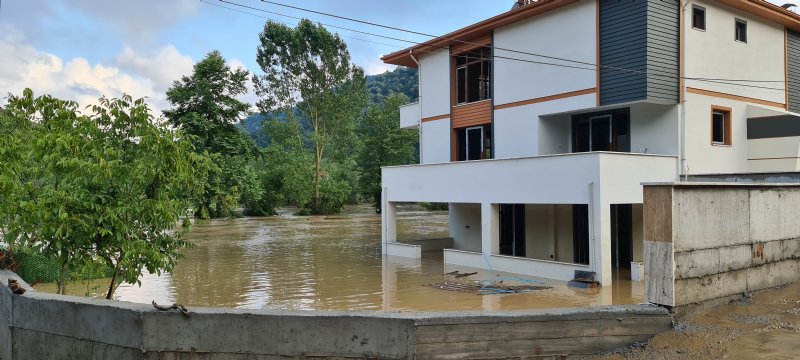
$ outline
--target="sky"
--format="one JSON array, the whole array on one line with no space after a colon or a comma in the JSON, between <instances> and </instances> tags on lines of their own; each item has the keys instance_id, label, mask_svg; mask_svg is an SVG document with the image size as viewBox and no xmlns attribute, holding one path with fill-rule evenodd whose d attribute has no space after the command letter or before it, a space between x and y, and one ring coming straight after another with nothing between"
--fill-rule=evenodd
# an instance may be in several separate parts
<instances>
[{"instance_id":1,"label":"sky","mask_svg":"<svg viewBox=\"0 0 800 360\"><path fill-rule=\"evenodd\" d=\"M298 20L235 5L242 5L295 17L305 17L317 22L414 41L425 41L428 37L384 29L287 8L254 0L0 0L0 107L6 102L6 93L20 94L25 87L33 89L35 94L50 94L60 98L78 101L82 105L95 104L100 96L117 97L125 93L137 98L147 97L151 107L158 111L169 108L165 93L174 81L191 74L193 64L202 59L209 51L218 50L234 67L243 67L256 74L261 72L255 60L259 34L268 18L294 25ZM441 35L509 10L515 0L274 0L282 3L434 35ZM381 73L394 68L379 61L381 55L409 47L406 43L330 28L341 35L347 43L354 62L365 69L368 74ZM256 101L255 95L251 93L243 98L252 104ZM780 4L799 0L773 0Z\"/></svg>"}]
</instances>

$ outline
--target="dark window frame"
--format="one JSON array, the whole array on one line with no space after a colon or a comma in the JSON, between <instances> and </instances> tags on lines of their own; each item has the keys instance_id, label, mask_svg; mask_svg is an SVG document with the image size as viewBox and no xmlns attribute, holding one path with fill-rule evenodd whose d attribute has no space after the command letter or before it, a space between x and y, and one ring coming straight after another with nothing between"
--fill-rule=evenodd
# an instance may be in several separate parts
<instances>
[{"instance_id":1,"label":"dark window frame","mask_svg":"<svg viewBox=\"0 0 800 360\"><path fill-rule=\"evenodd\" d=\"M492 99L492 55L490 47L481 47L454 56L455 70L454 76L455 92L455 105L463 105ZM476 84L478 88L473 88ZM472 93L477 91L477 95Z\"/></svg>"},{"instance_id":2,"label":"dark window frame","mask_svg":"<svg viewBox=\"0 0 800 360\"><path fill-rule=\"evenodd\" d=\"M743 43L748 43L747 28L747 21L735 17L735 24L734 31L735 41Z\"/></svg>"},{"instance_id":3,"label":"dark window frame","mask_svg":"<svg viewBox=\"0 0 800 360\"><path fill-rule=\"evenodd\" d=\"M693 5L692 10L692 28L696 30L702 31L706 31L707 27L706 16L706 8L697 5ZM700 19L702 23L699 27L697 23L698 17L698 12L700 12L702 17Z\"/></svg>"},{"instance_id":4,"label":"dark window frame","mask_svg":"<svg viewBox=\"0 0 800 360\"><path fill-rule=\"evenodd\" d=\"M719 106L712 106L711 111L711 146L732 146L732 112L731 108ZM718 118L722 122L718 125Z\"/></svg>"}]
</instances>

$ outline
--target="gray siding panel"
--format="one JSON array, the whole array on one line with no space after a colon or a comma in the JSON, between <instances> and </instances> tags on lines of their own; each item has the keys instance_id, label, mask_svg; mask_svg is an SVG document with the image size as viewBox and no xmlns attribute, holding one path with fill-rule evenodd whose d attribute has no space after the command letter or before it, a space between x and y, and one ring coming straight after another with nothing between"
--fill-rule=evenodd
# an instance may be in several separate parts
<instances>
[{"instance_id":1,"label":"gray siding panel","mask_svg":"<svg viewBox=\"0 0 800 360\"><path fill-rule=\"evenodd\" d=\"M788 103L789 111L796 112L800 112L800 33L789 30L787 35L787 44L788 72L787 76L788 84Z\"/></svg>"},{"instance_id":2,"label":"gray siding panel","mask_svg":"<svg viewBox=\"0 0 800 360\"><path fill-rule=\"evenodd\" d=\"M605 105L640 100L652 100L678 102L679 94L679 4L677 0L598 0L600 4L600 66L600 104Z\"/></svg>"}]
</instances>

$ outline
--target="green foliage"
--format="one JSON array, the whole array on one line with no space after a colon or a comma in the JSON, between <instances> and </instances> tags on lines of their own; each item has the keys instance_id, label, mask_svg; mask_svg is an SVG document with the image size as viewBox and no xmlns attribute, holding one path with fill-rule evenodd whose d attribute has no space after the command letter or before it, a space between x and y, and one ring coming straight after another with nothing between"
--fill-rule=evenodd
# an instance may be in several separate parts
<instances>
[{"instance_id":1,"label":"green foliage","mask_svg":"<svg viewBox=\"0 0 800 360\"><path fill-rule=\"evenodd\" d=\"M10 95L6 114L0 118L0 155L7 155L0 166L0 189L4 195L0 201L0 228L5 229L4 240L12 247L29 247L49 258L57 259L59 266L59 291L63 293L68 272L99 261L114 269L108 295L112 295L120 281L136 283L144 270L157 274L172 269L180 256L179 250L191 245L182 238L189 224L176 230L176 226L202 192L211 163L207 157L194 154L192 144L164 123L157 124L143 99L135 100L128 96L117 99L100 98L100 105L91 107L91 115L80 115L76 104L47 96L35 97L27 88L21 97Z\"/></svg>"},{"instance_id":2,"label":"green foliage","mask_svg":"<svg viewBox=\"0 0 800 360\"><path fill-rule=\"evenodd\" d=\"M360 120L358 124L358 133L361 141L358 153L358 162L361 174L359 184L360 191L365 198L369 199L376 208L380 210L381 200L381 167L388 166L410 164L416 162L417 158L416 146L418 142L418 132L400 128L400 120L399 107L408 101L404 95L395 93L389 96L383 104L372 104L365 115Z\"/></svg>"},{"instance_id":3,"label":"green foliage","mask_svg":"<svg viewBox=\"0 0 800 360\"><path fill-rule=\"evenodd\" d=\"M418 83L417 70L412 68L399 67L391 71L388 71L382 74L367 76L367 89L372 103L381 103L387 99L391 94L402 94L413 101L418 98Z\"/></svg>"},{"instance_id":4,"label":"green foliage","mask_svg":"<svg viewBox=\"0 0 800 360\"><path fill-rule=\"evenodd\" d=\"M289 158L296 161L291 165L278 165L289 170L283 181L285 190L291 193L287 200L295 200L314 214L337 212L341 207L340 198L350 198L349 188L336 175L339 163L351 156L355 142L355 118L362 111L367 100L365 79L363 70L352 64L346 45L338 35L332 34L323 27L308 20L301 20L295 29L271 21L267 22L260 37L257 60L264 74L252 77L257 93L261 98L258 105L263 114L283 113L285 117L281 119L273 115L268 115L266 130L274 148L290 148ZM311 132L303 133L299 119L308 119L311 125ZM313 160L309 165L308 152ZM306 176L309 169L312 177Z\"/></svg>"},{"instance_id":5,"label":"green foliage","mask_svg":"<svg viewBox=\"0 0 800 360\"><path fill-rule=\"evenodd\" d=\"M253 166L258 155L254 141L246 132L237 125L247 115L250 105L239 100L239 96L246 94L247 90L246 85L249 73L242 69L231 69L219 52L213 51L194 66L193 74L175 82L167 92L167 97L173 108L164 112L170 123L182 130L191 137L196 153L208 153L214 163L209 178L209 182L205 186L205 196L198 202L195 216L203 218L214 218L231 216L241 203L252 204L252 199L259 199L263 196L260 177ZM263 206L267 204L259 202Z\"/></svg>"},{"instance_id":6,"label":"green foliage","mask_svg":"<svg viewBox=\"0 0 800 360\"><path fill-rule=\"evenodd\" d=\"M433 203L423 202L418 204L420 205L420 206L429 211L445 211L449 209L449 204L447 203Z\"/></svg>"}]
</instances>

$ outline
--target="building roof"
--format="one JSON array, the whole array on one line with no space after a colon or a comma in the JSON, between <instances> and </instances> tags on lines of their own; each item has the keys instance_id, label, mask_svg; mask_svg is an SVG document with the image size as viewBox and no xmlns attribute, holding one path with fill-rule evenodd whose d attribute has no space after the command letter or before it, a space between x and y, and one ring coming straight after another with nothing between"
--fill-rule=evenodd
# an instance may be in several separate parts
<instances>
[{"instance_id":1,"label":"building roof","mask_svg":"<svg viewBox=\"0 0 800 360\"><path fill-rule=\"evenodd\" d=\"M494 29L500 28L580 1L581 0L540 0L520 7L515 6L512 10L406 49L391 53L380 58L386 63L416 68L417 64L411 56L419 56L440 50L454 44L465 44L490 35ZM791 30L800 31L800 15L765 0L715 0L718 2L782 25Z\"/></svg>"}]
</instances>

